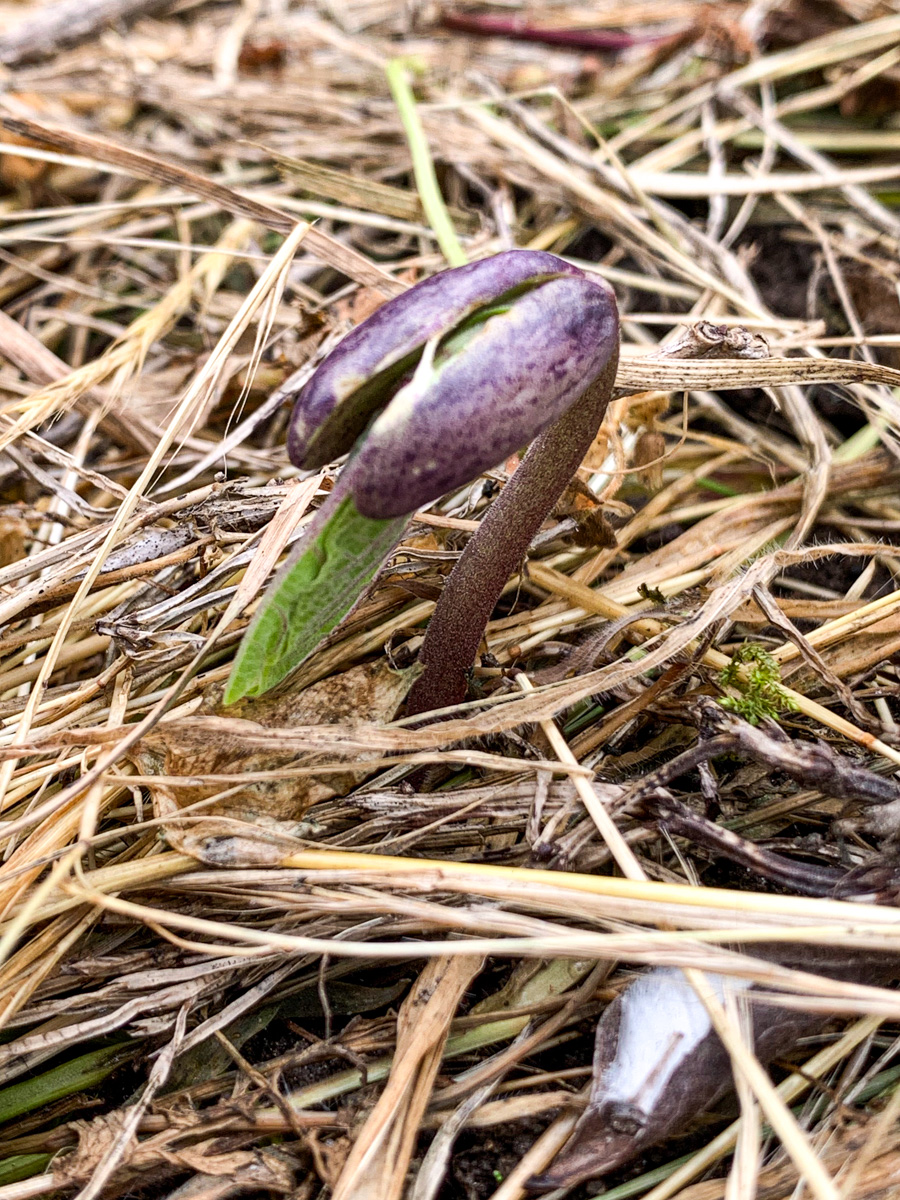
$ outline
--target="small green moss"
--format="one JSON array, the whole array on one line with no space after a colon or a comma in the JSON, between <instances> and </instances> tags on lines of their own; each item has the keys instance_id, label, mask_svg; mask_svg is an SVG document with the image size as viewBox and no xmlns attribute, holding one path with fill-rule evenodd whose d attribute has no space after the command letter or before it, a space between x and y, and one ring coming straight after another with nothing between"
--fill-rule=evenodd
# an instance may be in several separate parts
<instances>
[{"instance_id":1,"label":"small green moss","mask_svg":"<svg viewBox=\"0 0 900 1200\"><path fill-rule=\"evenodd\" d=\"M769 652L759 645L748 643L734 652L730 665L720 672L720 686L741 688L742 694L736 697L728 696L719 701L723 707L755 725L765 718L775 719L783 712L796 709L797 705L787 694L781 685L779 665ZM749 666L745 678L742 673L741 667Z\"/></svg>"}]
</instances>

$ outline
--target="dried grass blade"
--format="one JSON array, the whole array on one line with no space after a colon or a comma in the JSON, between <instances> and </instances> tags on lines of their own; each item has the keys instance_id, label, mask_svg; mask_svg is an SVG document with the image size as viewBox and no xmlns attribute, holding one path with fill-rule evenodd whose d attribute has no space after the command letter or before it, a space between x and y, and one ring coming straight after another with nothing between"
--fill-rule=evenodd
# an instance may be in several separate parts
<instances>
[{"instance_id":1,"label":"dried grass blade","mask_svg":"<svg viewBox=\"0 0 900 1200\"><path fill-rule=\"evenodd\" d=\"M40 8L36 14L18 22L0 38L0 62L9 67L47 57L62 46L70 45L97 33L105 26L110 26L159 11L169 5L169 0L58 0Z\"/></svg>"},{"instance_id":2,"label":"dried grass blade","mask_svg":"<svg viewBox=\"0 0 900 1200\"><path fill-rule=\"evenodd\" d=\"M231 188L153 155L125 147L105 139L52 126L31 118L6 115L0 111L0 126L17 135L118 167L137 177L182 188L217 205L226 211L286 234L302 223L283 211L242 194ZM374 287L389 297L405 291L405 285L394 279L363 255L314 227L307 226L306 247L331 266L366 286Z\"/></svg>"},{"instance_id":3,"label":"dried grass blade","mask_svg":"<svg viewBox=\"0 0 900 1200\"><path fill-rule=\"evenodd\" d=\"M625 878L640 880L646 879L643 869L593 789L591 781L579 775L572 775L575 787L585 807ZM551 720L541 722L541 728L561 762L577 765L577 761L562 734ZM521 673L516 676L516 683L520 690L526 693L533 692L534 688L527 676Z\"/></svg>"},{"instance_id":4,"label":"dried grass blade","mask_svg":"<svg viewBox=\"0 0 900 1200\"><path fill-rule=\"evenodd\" d=\"M750 387L769 387L793 384L833 383L847 385L859 383L879 383L895 388L900 387L900 370L875 364L847 360L800 358L772 358L756 360L727 359L717 360L672 360L626 355L620 361L616 382L617 389L626 394L654 389L664 391L687 390L726 390Z\"/></svg>"},{"instance_id":5,"label":"dried grass blade","mask_svg":"<svg viewBox=\"0 0 900 1200\"><path fill-rule=\"evenodd\" d=\"M298 183L304 190L348 206L414 223L421 222L425 214L420 198L406 190L358 175L351 174L297 158L263 147L265 153ZM478 223L471 214L456 208L447 208L453 224L470 233L475 231Z\"/></svg>"},{"instance_id":6,"label":"dried grass blade","mask_svg":"<svg viewBox=\"0 0 900 1200\"><path fill-rule=\"evenodd\" d=\"M480 970L484 960L474 956L431 959L421 974L399 1012L396 1051L388 1082L356 1140L333 1191L334 1200L400 1200L405 1184L408 1167L440 1063L450 1023L465 989Z\"/></svg>"},{"instance_id":7,"label":"dried grass blade","mask_svg":"<svg viewBox=\"0 0 900 1200\"><path fill-rule=\"evenodd\" d=\"M702 1002L719 1037L728 1050L735 1073L741 1073L756 1097L762 1110L814 1196L819 1200L841 1200L841 1192L817 1156L793 1115L779 1095L754 1054L746 1048L718 998L702 973L689 968L684 972Z\"/></svg>"},{"instance_id":8,"label":"dried grass blade","mask_svg":"<svg viewBox=\"0 0 900 1200\"><path fill-rule=\"evenodd\" d=\"M764 310L719 278L706 270L687 254L640 220L619 196L588 179L583 171L567 163L510 124L479 108L470 108L466 114L467 118L480 127L500 144L515 150L537 171L556 182L581 201L586 212L614 229L669 264L679 275L729 301L739 312L763 319L766 315Z\"/></svg>"},{"instance_id":9,"label":"dried grass blade","mask_svg":"<svg viewBox=\"0 0 900 1200\"><path fill-rule=\"evenodd\" d=\"M822 1078L858 1046L876 1032L882 1023L880 1017L865 1017L853 1025L833 1044L825 1048L804 1064L802 1071L792 1074L779 1085L777 1091L786 1104L797 1098L818 1079ZM732 1123L705 1147L673 1172L665 1181L647 1193L642 1200L671 1200L685 1185L719 1161L735 1145L743 1122L739 1120Z\"/></svg>"},{"instance_id":10,"label":"dried grass blade","mask_svg":"<svg viewBox=\"0 0 900 1200\"><path fill-rule=\"evenodd\" d=\"M148 487L185 421L190 420L207 388L211 386L237 339L285 272L309 227L297 226L285 239L202 368L187 389L176 409L168 428L111 523L103 542L76 593L45 656L36 682L17 726L16 736L19 741L28 736L37 706L43 693L43 684L51 675L60 651L81 603L92 587L108 554L116 543L122 528ZM78 783L64 790L55 798L59 810L83 794L122 753L121 745L84 775ZM0 764L0 797L5 795L15 764L10 760Z\"/></svg>"}]
</instances>

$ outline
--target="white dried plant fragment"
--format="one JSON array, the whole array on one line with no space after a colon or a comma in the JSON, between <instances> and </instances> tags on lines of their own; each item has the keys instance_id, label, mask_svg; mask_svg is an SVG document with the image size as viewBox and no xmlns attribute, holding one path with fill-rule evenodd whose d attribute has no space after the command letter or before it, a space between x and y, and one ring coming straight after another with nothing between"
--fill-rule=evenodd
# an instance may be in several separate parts
<instances>
[{"instance_id":1,"label":"white dried plant fragment","mask_svg":"<svg viewBox=\"0 0 900 1200\"><path fill-rule=\"evenodd\" d=\"M654 1111L673 1076L712 1032L708 1014L682 972L673 968L658 968L639 977L623 994L615 1056L602 1074L595 1098L596 1103L609 1104L639 1125L643 1125ZM721 1002L727 990L746 991L751 981L709 974L708 981Z\"/></svg>"}]
</instances>

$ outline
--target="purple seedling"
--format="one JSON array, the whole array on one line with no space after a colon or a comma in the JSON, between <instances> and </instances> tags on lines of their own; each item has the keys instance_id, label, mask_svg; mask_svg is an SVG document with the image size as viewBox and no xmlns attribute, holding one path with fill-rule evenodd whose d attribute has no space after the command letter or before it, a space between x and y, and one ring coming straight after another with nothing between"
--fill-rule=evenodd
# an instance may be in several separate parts
<instances>
[{"instance_id":1,"label":"purple seedling","mask_svg":"<svg viewBox=\"0 0 900 1200\"><path fill-rule=\"evenodd\" d=\"M439 273L386 304L344 339L298 395L288 435L288 452L294 465L310 471L349 453L335 487L267 593L240 646L226 691L226 703L268 692L306 658L357 602L418 508L467 483L533 441L530 450L485 517L449 579L431 621L421 655L425 670L409 699L416 713L460 701L486 624L503 587L595 438L613 387L620 334L612 289L549 253L514 250L480 262Z\"/></svg>"}]
</instances>

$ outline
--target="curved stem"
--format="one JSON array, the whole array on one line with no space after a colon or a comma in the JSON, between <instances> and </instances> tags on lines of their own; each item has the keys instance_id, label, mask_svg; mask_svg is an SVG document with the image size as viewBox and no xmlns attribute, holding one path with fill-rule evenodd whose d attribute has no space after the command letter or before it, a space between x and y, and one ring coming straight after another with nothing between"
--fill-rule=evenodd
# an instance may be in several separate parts
<instances>
[{"instance_id":1,"label":"curved stem","mask_svg":"<svg viewBox=\"0 0 900 1200\"><path fill-rule=\"evenodd\" d=\"M602 373L562 417L533 443L531 448L482 521L443 588L419 656L425 670L411 690L407 710L413 715L459 703L465 698L468 673L474 663L486 625L507 580L521 563L534 536L580 465L595 438L612 394L618 359L617 347Z\"/></svg>"}]
</instances>

